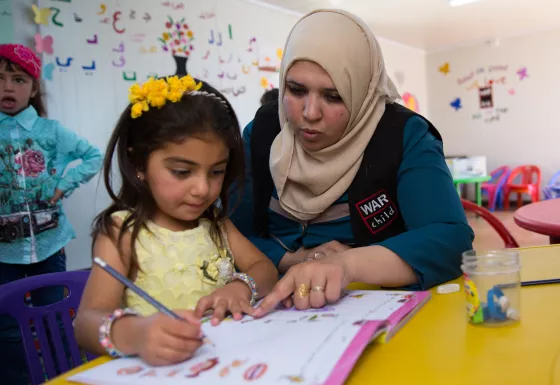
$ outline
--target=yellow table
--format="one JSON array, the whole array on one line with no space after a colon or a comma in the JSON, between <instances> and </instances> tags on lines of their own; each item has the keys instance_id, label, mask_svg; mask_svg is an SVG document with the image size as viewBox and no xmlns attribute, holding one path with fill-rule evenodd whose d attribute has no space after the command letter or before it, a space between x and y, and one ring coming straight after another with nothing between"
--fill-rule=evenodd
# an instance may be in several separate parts
<instances>
[{"instance_id":1,"label":"yellow table","mask_svg":"<svg viewBox=\"0 0 560 385\"><path fill-rule=\"evenodd\" d=\"M558 299L560 295L560 284L522 287L521 304L522 322L517 326L494 328L467 325L465 313L465 300L463 292L445 295L439 295L433 292L433 298L385 345L372 345L364 353L347 381L347 385L376 384L482 385L489 384L560 384L560 305ZM534 280L560 277L560 245L520 249L523 280ZM70 384L65 379L78 372L106 362L108 358L100 358L50 382L50 385Z\"/></svg>"}]
</instances>

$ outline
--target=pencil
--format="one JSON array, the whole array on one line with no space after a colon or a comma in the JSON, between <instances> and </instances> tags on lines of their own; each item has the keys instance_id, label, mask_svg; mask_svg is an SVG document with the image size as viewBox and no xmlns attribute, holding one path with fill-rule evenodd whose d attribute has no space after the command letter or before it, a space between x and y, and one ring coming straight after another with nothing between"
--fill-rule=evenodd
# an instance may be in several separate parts
<instances>
[{"instance_id":1,"label":"pencil","mask_svg":"<svg viewBox=\"0 0 560 385\"><path fill-rule=\"evenodd\" d=\"M521 282L521 286L531 286L549 284L559 284L560 282L560 278L554 278L556 279L539 280L529 281L525 281Z\"/></svg>"},{"instance_id":2,"label":"pencil","mask_svg":"<svg viewBox=\"0 0 560 385\"><path fill-rule=\"evenodd\" d=\"M99 257L94 257L93 262L99 266L113 277L142 298L153 306L159 311L173 318L180 320L185 320L177 314L166 307L151 296L127 278L115 270L102 259Z\"/></svg>"}]
</instances>

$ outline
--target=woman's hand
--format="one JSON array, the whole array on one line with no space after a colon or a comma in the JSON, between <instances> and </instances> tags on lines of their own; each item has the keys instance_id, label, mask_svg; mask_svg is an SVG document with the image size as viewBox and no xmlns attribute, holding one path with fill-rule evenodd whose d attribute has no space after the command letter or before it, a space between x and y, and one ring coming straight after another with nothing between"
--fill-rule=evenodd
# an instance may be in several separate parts
<instances>
[{"instance_id":1,"label":"woman's hand","mask_svg":"<svg viewBox=\"0 0 560 385\"><path fill-rule=\"evenodd\" d=\"M284 256L281 260L278 266L279 273L286 273L291 267L304 262L329 256L348 250L351 248L337 241L331 241L310 249L302 247L295 252L286 252Z\"/></svg>"},{"instance_id":2,"label":"woman's hand","mask_svg":"<svg viewBox=\"0 0 560 385\"><path fill-rule=\"evenodd\" d=\"M308 260L313 260L322 258L332 256L347 250L352 247L342 244L335 240L331 241L316 247L312 249L307 249L307 253L306 258Z\"/></svg>"},{"instance_id":3,"label":"woman's hand","mask_svg":"<svg viewBox=\"0 0 560 385\"><path fill-rule=\"evenodd\" d=\"M281 302L287 307L294 305L297 309L318 308L322 307L327 303L332 303L339 299L344 289L352 279L352 274L344 253L302 263L292 267L276 285L272 292L265 297L259 306L255 310L252 316L262 317L273 309Z\"/></svg>"},{"instance_id":4,"label":"woman's hand","mask_svg":"<svg viewBox=\"0 0 560 385\"><path fill-rule=\"evenodd\" d=\"M157 313L149 317L129 316L115 322L112 332L115 346L120 347L119 340L125 342L122 340L134 341L132 350L149 364L154 366L175 364L188 360L202 344L202 335L199 319L195 317L193 311L175 311L185 320L177 320L161 313Z\"/></svg>"},{"instance_id":5,"label":"woman's hand","mask_svg":"<svg viewBox=\"0 0 560 385\"><path fill-rule=\"evenodd\" d=\"M253 311L250 301L252 293L248 285L241 281L234 281L221 288L217 289L211 294L200 299L196 307L195 312L196 316L201 318L207 310L213 310L213 315L210 323L214 326L218 325L224 318L228 312L232 315L235 320L239 320L243 317L243 313L252 315Z\"/></svg>"}]
</instances>

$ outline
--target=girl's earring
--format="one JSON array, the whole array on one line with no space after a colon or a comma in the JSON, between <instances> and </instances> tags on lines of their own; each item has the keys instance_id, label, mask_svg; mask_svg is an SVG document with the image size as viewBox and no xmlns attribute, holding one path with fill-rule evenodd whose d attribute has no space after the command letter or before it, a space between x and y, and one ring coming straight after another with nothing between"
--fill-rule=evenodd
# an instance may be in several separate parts
<instances>
[{"instance_id":1,"label":"girl's earring","mask_svg":"<svg viewBox=\"0 0 560 385\"><path fill-rule=\"evenodd\" d=\"M142 180L142 175L138 172L136 176L138 178L136 179Z\"/></svg>"}]
</instances>

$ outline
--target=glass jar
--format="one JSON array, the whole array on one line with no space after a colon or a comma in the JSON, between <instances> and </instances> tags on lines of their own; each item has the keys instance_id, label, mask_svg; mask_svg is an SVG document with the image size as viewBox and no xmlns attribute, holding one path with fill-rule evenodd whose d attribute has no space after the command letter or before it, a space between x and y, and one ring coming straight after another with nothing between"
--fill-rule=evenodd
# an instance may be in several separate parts
<instances>
[{"instance_id":1,"label":"glass jar","mask_svg":"<svg viewBox=\"0 0 560 385\"><path fill-rule=\"evenodd\" d=\"M470 324L494 326L511 324L520 321L520 272L521 266L518 252L514 250L498 250L478 253L472 250L463 253L462 264L462 269L464 276L464 286L467 302L467 317Z\"/></svg>"}]
</instances>

